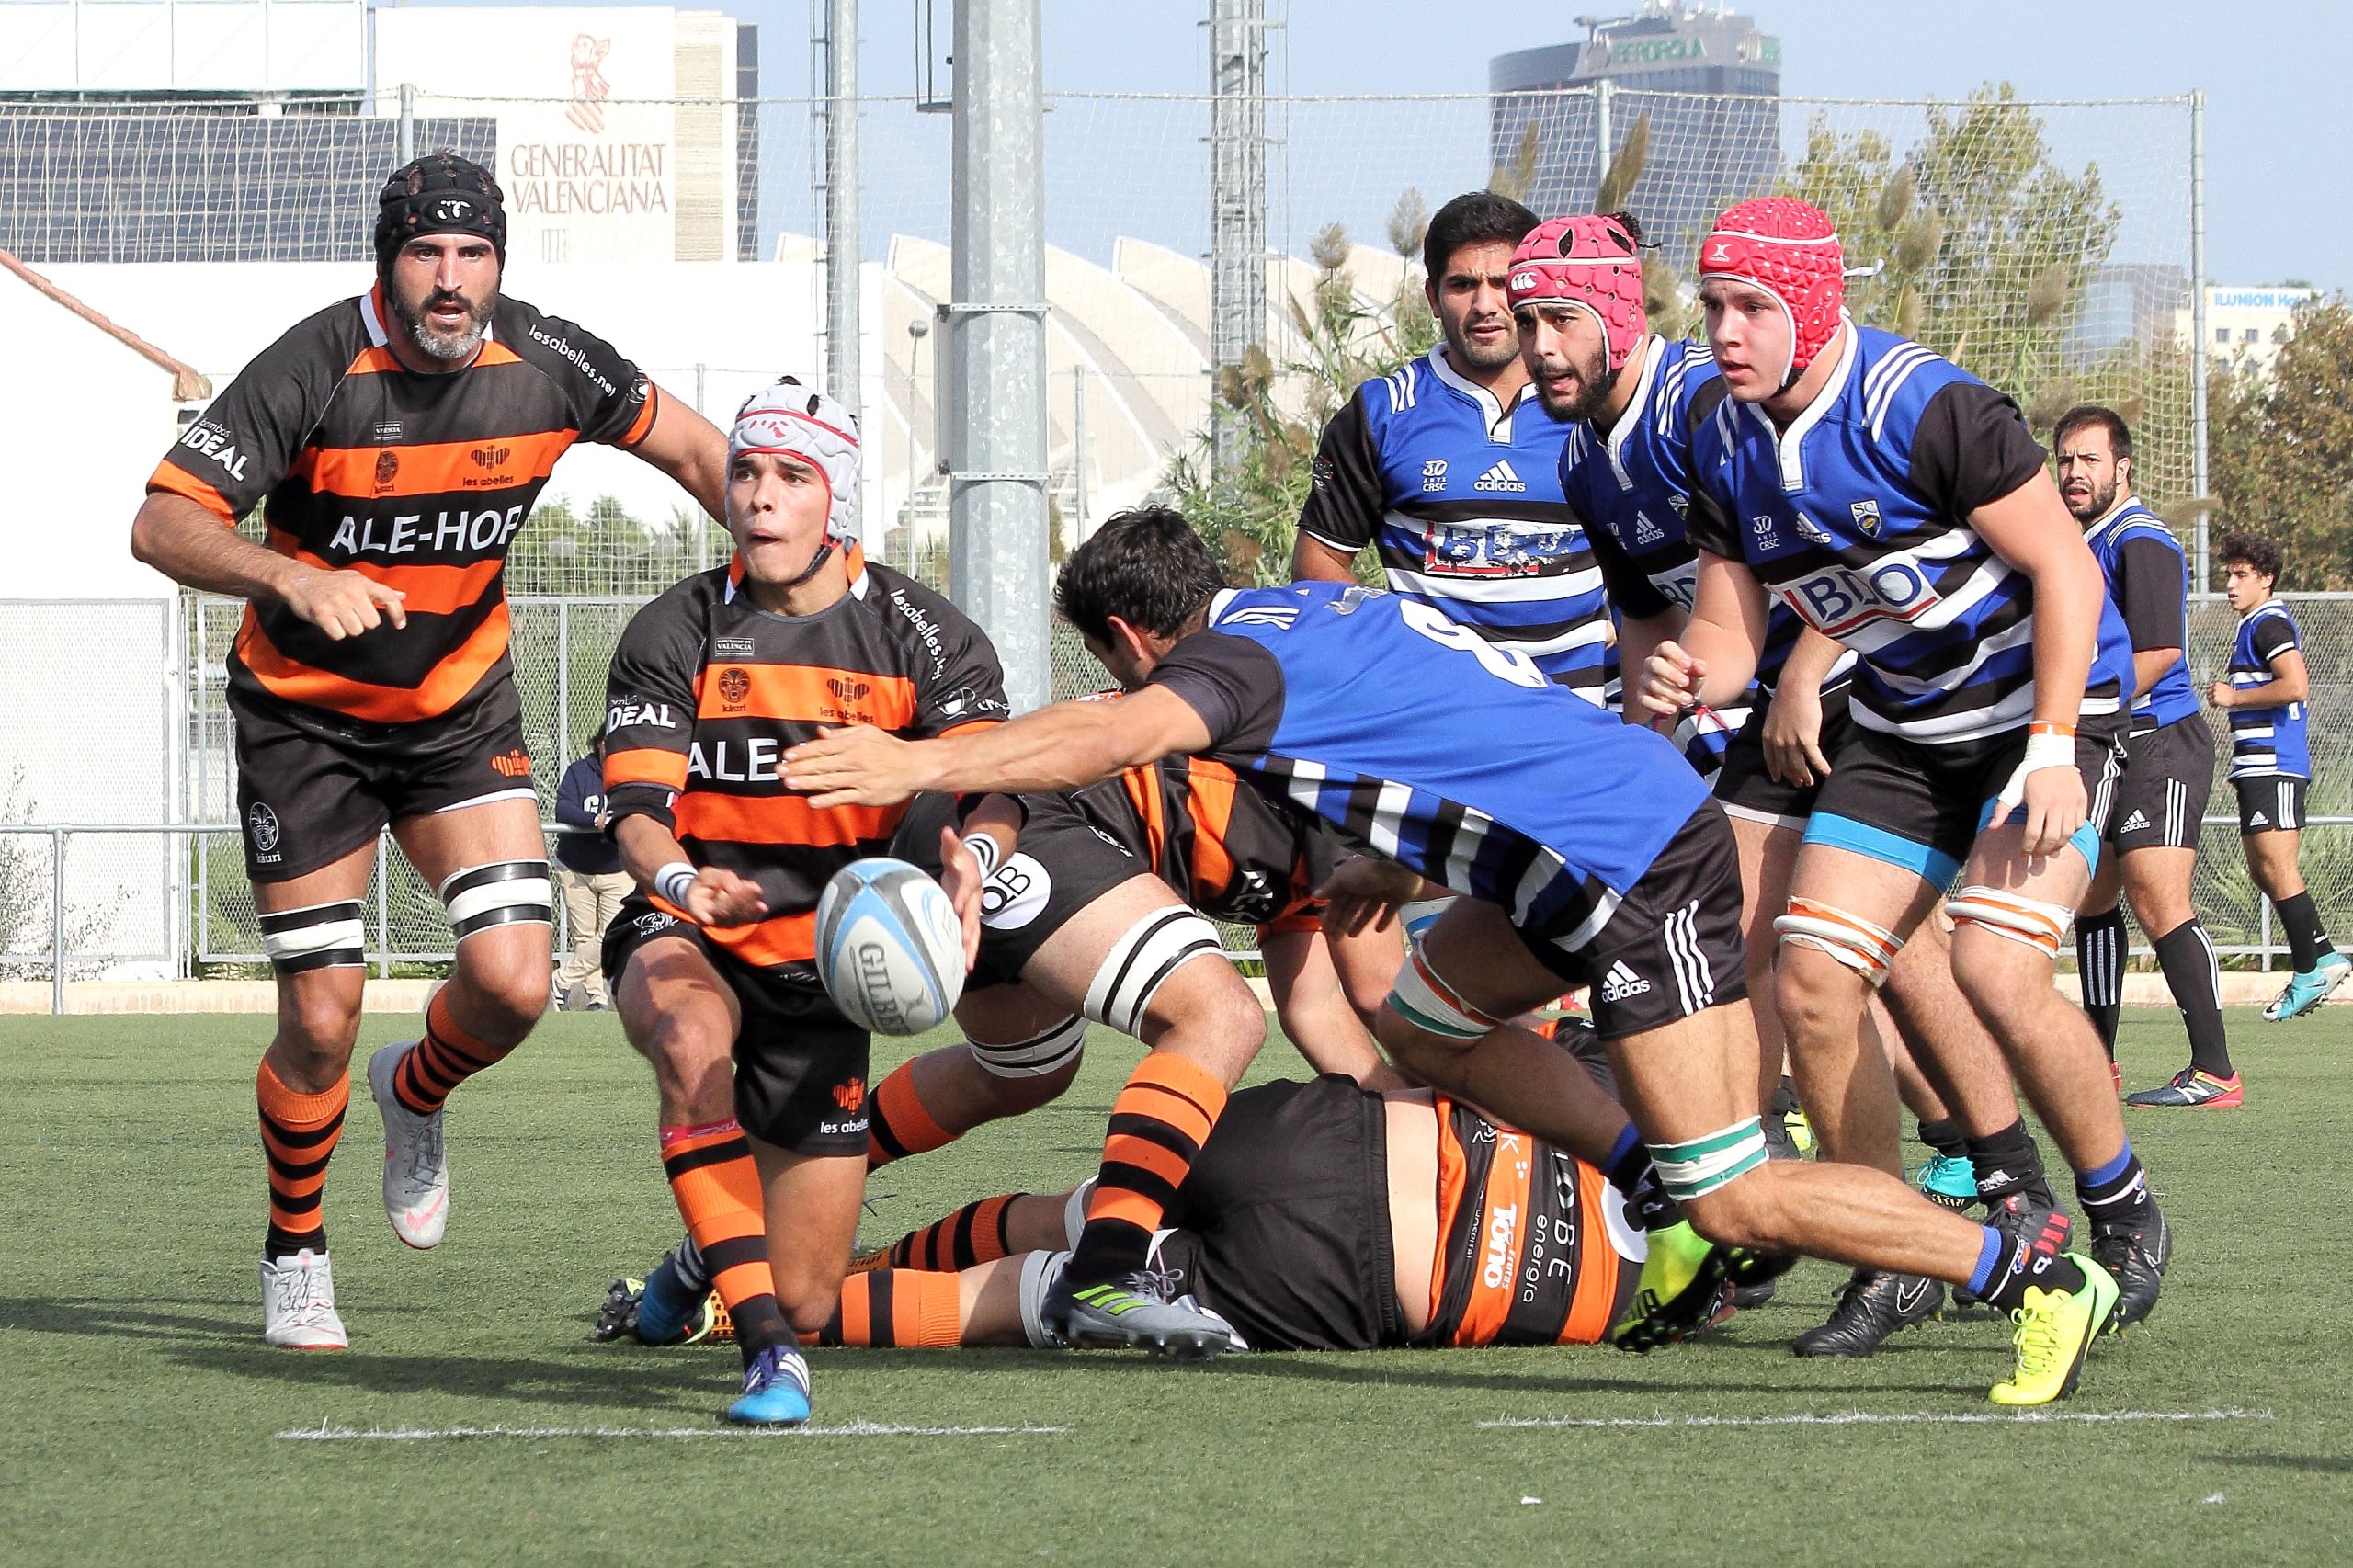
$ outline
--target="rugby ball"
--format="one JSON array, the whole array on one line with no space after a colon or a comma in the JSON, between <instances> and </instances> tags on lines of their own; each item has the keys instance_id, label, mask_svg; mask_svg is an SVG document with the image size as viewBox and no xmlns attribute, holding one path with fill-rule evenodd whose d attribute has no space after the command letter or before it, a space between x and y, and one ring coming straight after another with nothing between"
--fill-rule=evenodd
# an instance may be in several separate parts
<instances>
[{"instance_id":1,"label":"rugby ball","mask_svg":"<svg viewBox=\"0 0 2353 1568\"><path fill-rule=\"evenodd\" d=\"M822 979L835 1003L849 1019L873 1033L915 1035L945 1023L960 998L965 976L961 926L950 899L932 878L905 860L879 857L859 859L842 869L827 883L817 910L816 949Z\"/></svg>"}]
</instances>

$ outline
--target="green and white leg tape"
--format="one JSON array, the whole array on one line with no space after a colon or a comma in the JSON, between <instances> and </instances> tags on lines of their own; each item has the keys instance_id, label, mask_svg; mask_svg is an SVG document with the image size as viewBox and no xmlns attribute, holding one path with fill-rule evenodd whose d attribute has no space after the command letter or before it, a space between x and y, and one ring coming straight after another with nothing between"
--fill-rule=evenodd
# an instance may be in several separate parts
<instances>
[{"instance_id":1,"label":"green and white leg tape","mask_svg":"<svg viewBox=\"0 0 2353 1568\"><path fill-rule=\"evenodd\" d=\"M1646 1144L1666 1193L1679 1203L1688 1203L1721 1189L1738 1177L1766 1163L1768 1153L1759 1117L1751 1117L1717 1132L1687 1142L1666 1145Z\"/></svg>"}]
</instances>

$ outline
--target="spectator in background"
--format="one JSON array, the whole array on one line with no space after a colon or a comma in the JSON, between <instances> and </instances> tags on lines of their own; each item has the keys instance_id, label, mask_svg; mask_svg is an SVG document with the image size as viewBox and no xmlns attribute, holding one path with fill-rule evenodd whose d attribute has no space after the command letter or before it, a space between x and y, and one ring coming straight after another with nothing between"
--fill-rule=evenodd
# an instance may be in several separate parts
<instances>
[{"instance_id":1,"label":"spectator in background","mask_svg":"<svg viewBox=\"0 0 2353 1568\"><path fill-rule=\"evenodd\" d=\"M564 830L556 835L555 871L572 940L571 951L555 974L553 1004L561 1010L604 1010L609 1001L599 961L603 933L633 885L621 866L619 849L603 832L604 801L602 774L606 737L601 728L590 753L571 763L560 783L554 815Z\"/></svg>"}]
</instances>

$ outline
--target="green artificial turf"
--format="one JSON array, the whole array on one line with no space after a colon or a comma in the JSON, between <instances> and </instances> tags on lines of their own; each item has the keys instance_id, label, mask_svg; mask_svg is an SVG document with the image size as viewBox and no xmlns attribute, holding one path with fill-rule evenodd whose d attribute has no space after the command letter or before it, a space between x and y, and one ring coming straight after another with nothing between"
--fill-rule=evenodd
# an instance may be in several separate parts
<instances>
[{"instance_id":1,"label":"green artificial turf","mask_svg":"<svg viewBox=\"0 0 2353 1568\"><path fill-rule=\"evenodd\" d=\"M256 1269L265 1187L249 1085L266 1023L212 1017L6 1021L0 1046L0 1560L17 1562L766 1563L1573 1562L2342 1562L2353 1529L2353 1351L2344 1129L2353 1085L2353 1006L2280 1028L2231 1017L2250 1105L2224 1113L2133 1113L2131 1128L2179 1239L2163 1304L2147 1327L2097 1350L2065 1416L2249 1413L2224 1420L2013 1421L1983 1398L2009 1360L2003 1324L1930 1324L1862 1363L1798 1361L1787 1342L1819 1319L1841 1276L1806 1264L1777 1301L1708 1340L1642 1359L1602 1348L1228 1358L1204 1370L1111 1355L841 1351L813 1354L819 1424L1053 1428L1005 1435L711 1435L736 1373L733 1349L600 1346L586 1330L608 1278L650 1266L678 1228L654 1155L652 1083L608 1014L551 1017L521 1055L459 1093L449 1126L455 1188L448 1242L429 1255L402 1249L380 1214L375 1119L362 1085L325 1199L349 1352L300 1355L262 1346ZM1099 1037L1086 1073L1062 1104L875 1177L866 1240L883 1241L973 1196L1062 1187L1089 1172L1108 1103L1136 1049ZM2154 1084L2179 1065L2179 1024L2156 1009L2127 1012L2127 1080ZM460 1426L540 1434L303 1441L296 1431L444 1433ZM413 1020L370 1019L363 1052ZM1261 1074L1301 1071L1278 1043ZM1626 1425L1488 1426L1500 1419Z\"/></svg>"}]
</instances>

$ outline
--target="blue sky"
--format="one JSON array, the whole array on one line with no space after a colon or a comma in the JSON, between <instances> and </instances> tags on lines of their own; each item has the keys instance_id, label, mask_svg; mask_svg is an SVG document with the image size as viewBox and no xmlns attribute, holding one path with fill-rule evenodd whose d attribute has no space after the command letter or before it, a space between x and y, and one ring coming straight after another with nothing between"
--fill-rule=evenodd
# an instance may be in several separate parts
<instances>
[{"instance_id":1,"label":"blue sky","mask_svg":"<svg viewBox=\"0 0 2353 1568\"><path fill-rule=\"evenodd\" d=\"M2138 97L2206 89L2209 272L2217 283L2249 284L2300 278L2337 290L2353 284L2353 204L2334 179L2322 180L2353 130L2341 68L2353 55L2353 5L2223 6L2202 0L1986 0L1936 6L1904 0L1752 0L1745 8L1782 40L1784 93L1807 97L1957 97L1988 79L2006 79L2037 98ZM1389 0L1269 0L1288 23L1282 53L1289 91L1298 94L1482 92L1490 55L1581 37L1566 6L1502 6L1484 27L1466 26L1466 8ZM1043 0L1046 83L1054 91L1197 92L1206 87L1205 0ZM704 0L761 27L764 92L799 95L808 85L808 0ZM914 87L914 0L865 0L861 91L901 95ZM946 51L953 0L937 0L940 48ZM2143 157L2175 155L2164 145ZM1620 7L1594 0L1597 14Z\"/></svg>"}]
</instances>

